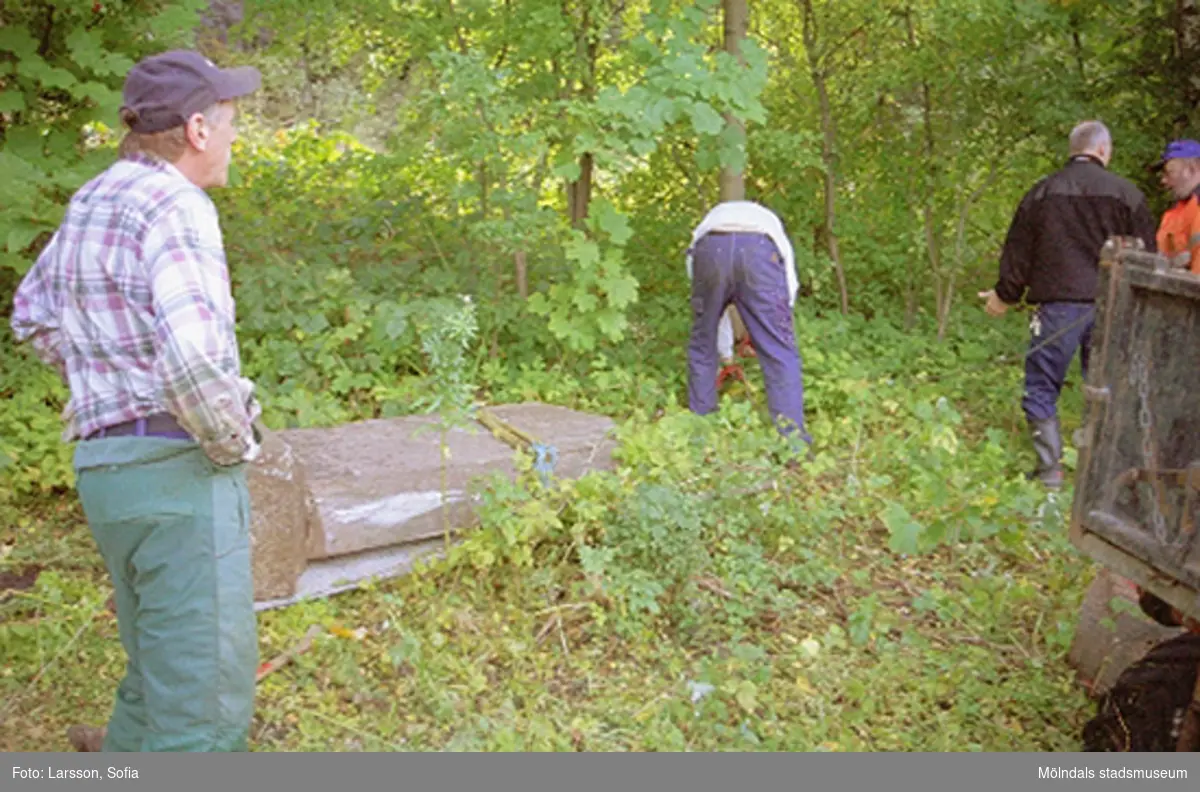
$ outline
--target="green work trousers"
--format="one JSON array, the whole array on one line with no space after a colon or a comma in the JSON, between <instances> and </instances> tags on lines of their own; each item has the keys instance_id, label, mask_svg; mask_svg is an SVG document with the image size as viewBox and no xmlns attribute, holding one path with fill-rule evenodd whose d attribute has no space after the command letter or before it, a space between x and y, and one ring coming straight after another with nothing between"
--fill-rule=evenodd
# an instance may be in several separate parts
<instances>
[{"instance_id":1,"label":"green work trousers","mask_svg":"<svg viewBox=\"0 0 1200 792\"><path fill-rule=\"evenodd\" d=\"M126 673L118 688L104 744L104 751L246 751L253 710L258 650L251 567L250 502L244 466L220 467L210 461L197 444L184 440L150 437L116 437L79 442L74 457L78 492L95 541L112 578L120 638L127 656Z\"/></svg>"}]
</instances>

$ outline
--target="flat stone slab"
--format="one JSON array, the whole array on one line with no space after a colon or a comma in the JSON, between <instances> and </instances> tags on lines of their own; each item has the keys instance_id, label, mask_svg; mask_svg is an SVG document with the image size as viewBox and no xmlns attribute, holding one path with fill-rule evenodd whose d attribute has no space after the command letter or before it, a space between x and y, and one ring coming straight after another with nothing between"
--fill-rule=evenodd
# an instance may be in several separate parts
<instances>
[{"instance_id":1,"label":"flat stone slab","mask_svg":"<svg viewBox=\"0 0 1200 792\"><path fill-rule=\"evenodd\" d=\"M445 545L443 539L431 539L425 541L385 547L347 556L309 562L295 581L290 594L273 599L256 598L255 609L259 611L289 606L306 600L323 598L362 588L365 583L374 580L383 580L409 574L420 558L441 556Z\"/></svg>"},{"instance_id":2,"label":"flat stone slab","mask_svg":"<svg viewBox=\"0 0 1200 792\"><path fill-rule=\"evenodd\" d=\"M304 576L311 567L348 570L349 558L359 558L348 578L355 579L388 553L371 552L446 538L474 520L471 487L493 476L516 477L516 450L479 423L445 432L445 458L436 416L410 416L357 422L336 427L287 430L266 435L263 457L249 468L256 602L285 602L297 596L307 580L311 590L334 591L339 584ZM572 479L612 465L614 423L608 418L537 402L486 408L489 413L517 431L556 450L552 475ZM407 562L402 559L392 566L401 570Z\"/></svg>"}]
</instances>

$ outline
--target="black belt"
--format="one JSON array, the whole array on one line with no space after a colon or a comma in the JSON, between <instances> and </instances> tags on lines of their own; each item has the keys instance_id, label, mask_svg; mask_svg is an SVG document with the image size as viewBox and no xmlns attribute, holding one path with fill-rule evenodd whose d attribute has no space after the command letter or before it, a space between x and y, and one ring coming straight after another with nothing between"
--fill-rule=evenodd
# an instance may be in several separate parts
<instances>
[{"instance_id":1,"label":"black belt","mask_svg":"<svg viewBox=\"0 0 1200 792\"><path fill-rule=\"evenodd\" d=\"M174 417L166 413L158 413L150 416L129 421L102 428L88 436L86 440L123 436L151 436L170 437L180 439L192 439L190 434L182 427Z\"/></svg>"}]
</instances>

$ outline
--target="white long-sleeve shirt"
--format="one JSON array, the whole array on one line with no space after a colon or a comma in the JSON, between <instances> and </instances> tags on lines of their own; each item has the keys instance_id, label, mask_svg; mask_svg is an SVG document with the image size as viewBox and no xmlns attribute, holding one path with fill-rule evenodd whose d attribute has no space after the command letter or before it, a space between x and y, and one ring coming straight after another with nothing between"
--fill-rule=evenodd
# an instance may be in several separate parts
<instances>
[{"instance_id":1,"label":"white long-sleeve shirt","mask_svg":"<svg viewBox=\"0 0 1200 792\"><path fill-rule=\"evenodd\" d=\"M795 266L793 249L779 218L775 213L760 204L750 201L727 201L719 204L710 210L693 232L686 259L686 265L689 281L693 276L693 250L698 241L712 231L759 233L769 236L783 257L789 295L789 304L794 305L798 287L798 279ZM733 356L733 335L731 319L728 308L723 315L718 328L718 351L723 360L731 360Z\"/></svg>"}]
</instances>

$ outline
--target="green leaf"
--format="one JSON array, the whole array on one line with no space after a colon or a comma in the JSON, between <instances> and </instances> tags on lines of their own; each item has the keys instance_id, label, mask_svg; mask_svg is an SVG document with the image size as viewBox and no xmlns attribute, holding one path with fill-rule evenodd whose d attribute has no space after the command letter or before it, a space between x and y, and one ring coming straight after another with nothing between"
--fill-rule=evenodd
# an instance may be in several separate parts
<instances>
[{"instance_id":1,"label":"green leaf","mask_svg":"<svg viewBox=\"0 0 1200 792\"><path fill-rule=\"evenodd\" d=\"M98 74L106 74L123 77L135 64L132 59L122 54L110 52L105 54L102 59L102 64L95 69Z\"/></svg>"},{"instance_id":2,"label":"green leaf","mask_svg":"<svg viewBox=\"0 0 1200 792\"><path fill-rule=\"evenodd\" d=\"M744 122L749 123L765 124L767 121L767 111L765 106L760 102L755 101L739 107L739 116Z\"/></svg>"},{"instance_id":3,"label":"green leaf","mask_svg":"<svg viewBox=\"0 0 1200 792\"><path fill-rule=\"evenodd\" d=\"M81 27L77 27L66 38L66 43L73 59L76 64L90 70L95 71L98 65L102 63L103 53L99 36Z\"/></svg>"},{"instance_id":4,"label":"green leaf","mask_svg":"<svg viewBox=\"0 0 1200 792\"><path fill-rule=\"evenodd\" d=\"M44 74L51 68L48 63L39 56L35 54L22 57L15 66L15 73L19 76L40 82Z\"/></svg>"},{"instance_id":5,"label":"green leaf","mask_svg":"<svg viewBox=\"0 0 1200 792\"><path fill-rule=\"evenodd\" d=\"M725 123L721 115L710 105L704 102L696 102L689 108L694 130L701 135L718 135L724 127Z\"/></svg>"},{"instance_id":6,"label":"green leaf","mask_svg":"<svg viewBox=\"0 0 1200 792\"><path fill-rule=\"evenodd\" d=\"M597 227L605 232L616 246L624 245L633 234L627 217L619 212L607 201L596 201L588 211L594 219Z\"/></svg>"},{"instance_id":7,"label":"green leaf","mask_svg":"<svg viewBox=\"0 0 1200 792\"><path fill-rule=\"evenodd\" d=\"M23 59L35 54L37 47L37 42L26 30L16 27L0 28L0 51L15 53L19 58Z\"/></svg>"},{"instance_id":8,"label":"green leaf","mask_svg":"<svg viewBox=\"0 0 1200 792\"><path fill-rule=\"evenodd\" d=\"M0 112L4 112L8 113L19 112L26 108L26 103L22 91L11 89L0 93Z\"/></svg>"},{"instance_id":9,"label":"green leaf","mask_svg":"<svg viewBox=\"0 0 1200 792\"><path fill-rule=\"evenodd\" d=\"M7 198L17 203L29 199L23 196L36 196L38 186L48 183L47 176L40 170L32 166L24 159L9 151L0 151L0 184L4 184ZM22 195L13 194L18 192Z\"/></svg>"},{"instance_id":10,"label":"green leaf","mask_svg":"<svg viewBox=\"0 0 1200 792\"><path fill-rule=\"evenodd\" d=\"M39 56L34 55L23 59L18 64L18 73L22 76L35 80L46 88L67 89L76 84L77 80L70 72L62 68L51 66Z\"/></svg>"},{"instance_id":11,"label":"green leaf","mask_svg":"<svg viewBox=\"0 0 1200 792\"><path fill-rule=\"evenodd\" d=\"M550 312L550 306L544 294L539 292L531 295L527 301L526 306L529 311L535 315L544 316Z\"/></svg>"},{"instance_id":12,"label":"green leaf","mask_svg":"<svg viewBox=\"0 0 1200 792\"><path fill-rule=\"evenodd\" d=\"M9 130L5 142L5 153L9 153L26 163L38 162L43 159L43 150L44 140L40 132L36 127L24 126ZM44 176L38 181L45 181Z\"/></svg>"},{"instance_id":13,"label":"green leaf","mask_svg":"<svg viewBox=\"0 0 1200 792\"><path fill-rule=\"evenodd\" d=\"M610 308L595 314L595 325L608 338L613 341L621 341L625 330L628 326L628 321L624 313Z\"/></svg>"},{"instance_id":14,"label":"green leaf","mask_svg":"<svg viewBox=\"0 0 1200 792\"><path fill-rule=\"evenodd\" d=\"M595 339L591 334L582 332L572 320L571 316L565 312L556 311L548 324L548 328L555 337L565 341L575 350L587 350L594 347Z\"/></svg>"},{"instance_id":15,"label":"green leaf","mask_svg":"<svg viewBox=\"0 0 1200 792\"><path fill-rule=\"evenodd\" d=\"M658 131L671 121L676 108L675 100L667 97L661 97L645 108L643 119L650 125L652 130Z\"/></svg>"},{"instance_id":16,"label":"green leaf","mask_svg":"<svg viewBox=\"0 0 1200 792\"><path fill-rule=\"evenodd\" d=\"M719 161L721 166L729 168L734 171L740 171L744 172L748 160L746 151L744 147L740 146L722 145L719 151Z\"/></svg>"},{"instance_id":17,"label":"green leaf","mask_svg":"<svg viewBox=\"0 0 1200 792\"><path fill-rule=\"evenodd\" d=\"M15 272L17 276L24 276L32 266L33 262L27 258L0 250L0 269L7 269Z\"/></svg>"},{"instance_id":18,"label":"green leaf","mask_svg":"<svg viewBox=\"0 0 1200 792\"><path fill-rule=\"evenodd\" d=\"M555 167L552 172L555 177L563 179L567 181L574 181L578 179L581 173L581 168L578 160L573 158L559 163Z\"/></svg>"},{"instance_id":19,"label":"green leaf","mask_svg":"<svg viewBox=\"0 0 1200 792\"><path fill-rule=\"evenodd\" d=\"M658 141L652 138L634 138L630 144L630 148L636 156L643 157L647 157L657 149L658 145Z\"/></svg>"},{"instance_id":20,"label":"green leaf","mask_svg":"<svg viewBox=\"0 0 1200 792\"><path fill-rule=\"evenodd\" d=\"M572 302L574 306L584 313L590 313L595 310L599 301L595 294L585 291L578 291L572 298Z\"/></svg>"},{"instance_id":21,"label":"green leaf","mask_svg":"<svg viewBox=\"0 0 1200 792\"><path fill-rule=\"evenodd\" d=\"M891 501L880 516L890 534L889 547L896 552L910 555L918 553L920 549L920 541L924 531L923 526L917 522L903 505Z\"/></svg>"},{"instance_id":22,"label":"green leaf","mask_svg":"<svg viewBox=\"0 0 1200 792\"><path fill-rule=\"evenodd\" d=\"M392 312L387 321L384 328L384 332L388 339L393 341L404 335L409 325L408 317L405 311L397 309Z\"/></svg>"},{"instance_id":23,"label":"green leaf","mask_svg":"<svg viewBox=\"0 0 1200 792\"><path fill-rule=\"evenodd\" d=\"M125 55L105 50L101 39L97 34L78 27L67 37L66 42L75 63L99 75L123 76L133 65L133 61Z\"/></svg>"},{"instance_id":24,"label":"green leaf","mask_svg":"<svg viewBox=\"0 0 1200 792\"><path fill-rule=\"evenodd\" d=\"M721 163L721 156L716 146L707 144L707 139L702 139L701 144L697 146L695 154L695 160L697 168L701 171L708 171L717 168Z\"/></svg>"},{"instance_id":25,"label":"green leaf","mask_svg":"<svg viewBox=\"0 0 1200 792\"><path fill-rule=\"evenodd\" d=\"M64 68L52 67L45 71L41 78L42 85L48 88L69 89L77 83L76 77Z\"/></svg>"},{"instance_id":26,"label":"green leaf","mask_svg":"<svg viewBox=\"0 0 1200 792\"><path fill-rule=\"evenodd\" d=\"M31 244L34 240L44 229L33 226L24 225L12 228L8 231L6 248L9 253L15 254L19 253Z\"/></svg>"},{"instance_id":27,"label":"green leaf","mask_svg":"<svg viewBox=\"0 0 1200 792\"><path fill-rule=\"evenodd\" d=\"M49 154L50 163L56 171L58 166L74 159L77 152L78 134L77 129L55 129L46 138L46 147Z\"/></svg>"},{"instance_id":28,"label":"green leaf","mask_svg":"<svg viewBox=\"0 0 1200 792\"><path fill-rule=\"evenodd\" d=\"M608 279L602 283L607 295L609 305L617 309L623 309L637 300L638 292L638 281L631 275L625 274L617 277Z\"/></svg>"},{"instance_id":29,"label":"green leaf","mask_svg":"<svg viewBox=\"0 0 1200 792\"><path fill-rule=\"evenodd\" d=\"M877 595L873 594L863 600L861 604L850 615L848 619L849 635L851 642L856 645L864 645L869 640L876 613L878 600Z\"/></svg>"},{"instance_id":30,"label":"green leaf","mask_svg":"<svg viewBox=\"0 0 1200 792\"><path fill-rule=\"evenodd\" d=\"M580 235L565 245L565 251L568 258L575 261L580 269L589 269L600 261L600 249L596 243Z\"/></svg>"},{"instance_id":31,"label":"green leaf","mask_svg":"<svg viewBox=\"0 0 1200 792\"><path fill-rule=\"evenodd\" d=\"M103 109L118 109L122 100L120 93L99 82L90 81L76 84L71 90L72 95L81 99L90 99Z\"/></svg>"},{"instance_id":32,"label":"green leaf","mask_svg":"<svg viewBox=\"0 0 1200 792\"><path fill-rule=\"evenodd\" d=\"M199 0L184 0L168 5L148 22L149 35L164 49L179 45L186 45L200 23L200 13L208 4Z\"/></svg>"},{"instance_id":33,"label":"green leaf","mask_svg":"<svg viewBox=\"0 0 1200 792\"><path fill-rule=\"evenodd\" d=\"M735 699L739 706L747 713L752 713L756 709L758 704L757 699L758 690L756 685L752 682L748 680L742 680L737 686L735 694Z\"/></svg>"}]
</instances>

